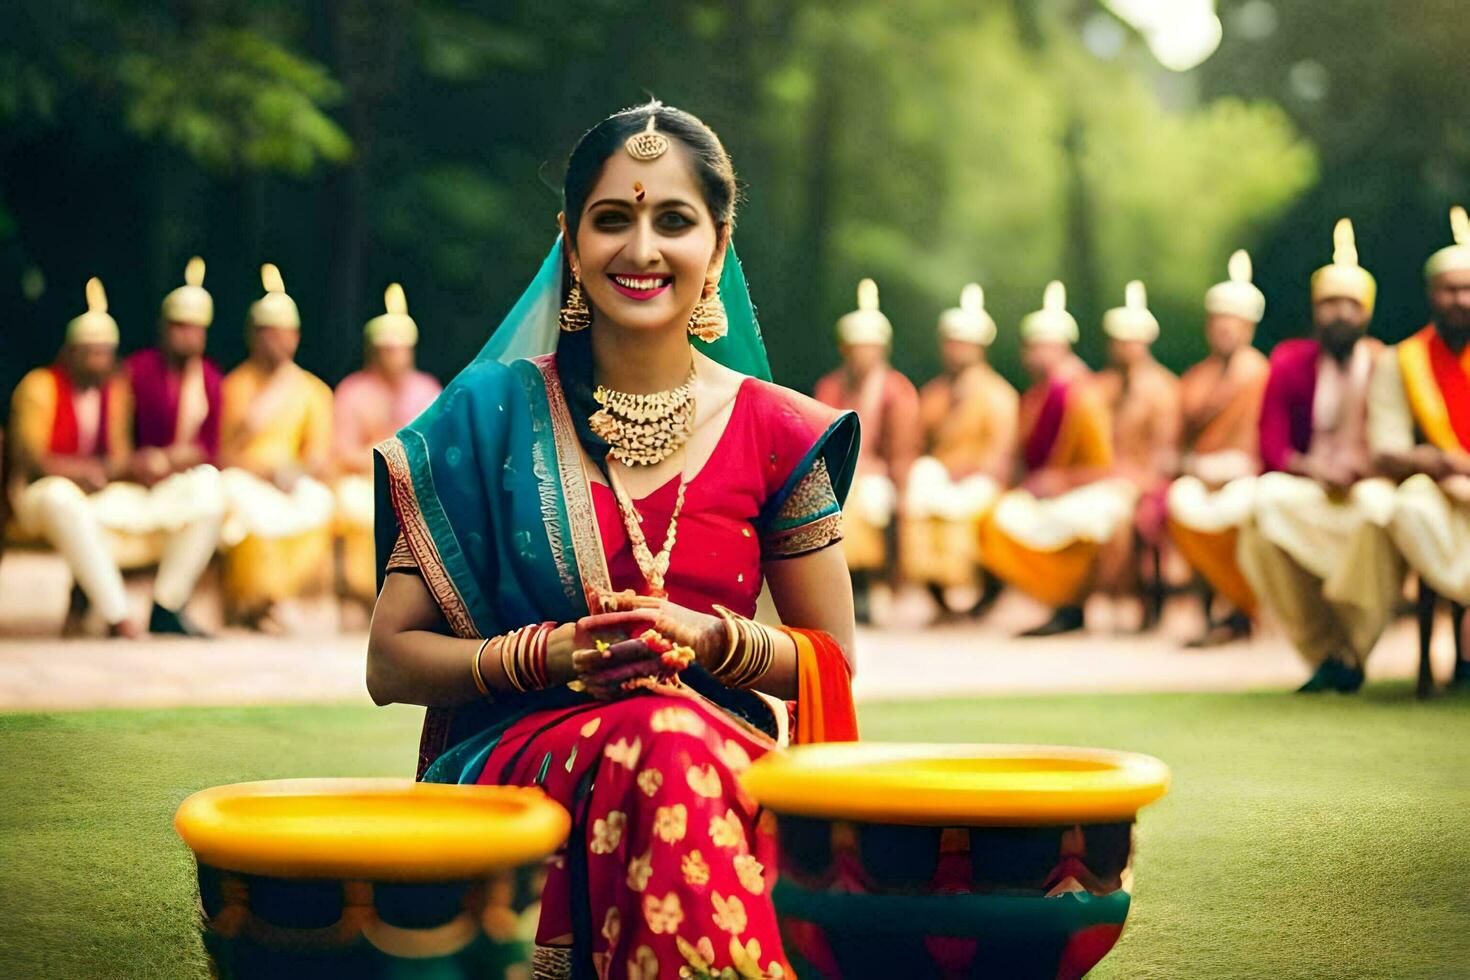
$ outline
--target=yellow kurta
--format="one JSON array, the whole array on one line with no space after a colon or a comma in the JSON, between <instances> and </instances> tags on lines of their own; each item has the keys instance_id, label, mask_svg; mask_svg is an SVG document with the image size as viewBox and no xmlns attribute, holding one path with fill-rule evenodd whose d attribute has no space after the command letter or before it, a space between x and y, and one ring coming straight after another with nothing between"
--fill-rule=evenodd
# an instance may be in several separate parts
<instances>
[{"instance_id":1,"label":"yellow kurta","mask_svg":"<svg viewBox=\"0 0 1470 980\"><path fill-rule=\"evenodd\" d=\"M1004 486L996 479L1009 468L1013 454L1018 404L1017 391L989 366L976 363L955 378L937 377L920 391L920 410L928 453L913 464L905 490L902 554L905 577L913 581L948 587L975 585L979 563L979 525L998 499Z\"/></svg>"},{"instance_id":2,"label":"yellow kurta","mask_svg":"<svg viewBox=\"0 0 1470 980\"><path fill-rule=\"evenodd\" d=\"M1470 604L1470 478L1455 475L1438 482L1423 473L1409 477L1397 488L1389 532L1406 561L1437 593L1459 604ZM1429 346L1431 335L1425 330L1383 353L1377 361L1369 398L1369 443L1376 455L1408 452L1417 444L1430 444L1445 452L1463 457L1467 451L1449 414L1454 402L1444 397L1430 363ZM1470 348L1457 357L1461 373L1470 376ZM1468 428L1460 418L1460 431Z\"/></svg>"},{"instance_id":3,"label":"yellow kurta","mask_svg":"<svg viewBox=\"0 0 1470 980\"><path fill-rule=\"evenodd\" d=\"M1182 556L1210 587L1248 615L1255 615L1259 602L1237 562L1239 528L1250 517L1254 494L1254 481L1259 470L1258 431L1261 402L1269 372L1268 359L1251 347L1236 352L1228 362L1212 357L1192 367L1180 380L1187 412L1194 411L1196 419L1209 412L1209 402L1223 394L1233 393L1208 420L1192 433L1181 464L1184 474L1170 486L1167 508L1169 536Z\"/></svg>"},{"instance_id":4,"label":"yellow kurta","mask_svg":"<svg viewBox=\"0 0 1470 980\"><path fill-rule=\"evenodd\" d=\"M37 502L48 491L31 480L36 474L34 464L48 454L57 411L57 387L50 367L43 367L27 372L12 394L9 436L16 465L8 489L15 516L13 525L3 531L12 539L28 543L46 539L36 515ZM158 522L151 519L155 508L140 509L132 503L139 496L146 498L149 491L133 483L115 482L95 493L85 495L89 511L105 533L109 552L117 566L128 570L156 563L161 553ZM108 401L108 417L99 424L106 427L107 456L112 469L119 469L129 456L130 436L125 385L120 378L112 381ZM50 476L48 486L63 478Z\"/></svg>"},{"instance_id":5,"label":"yellow kurta","mask_svg":"<svg viewBox=\"0 0 1470 980\"><path fill-rule=\"evenodd\" d=\"M331 457L332 399L330 387L292 362L270 375L249 361L225 377L222 387L221 452L230 517L226 527L225 591L234 610L252 610L299 594L325 578L331 549L331 524L335 503L331 489L311 475L297 475L286 491L275 481L281 474L319 472Z\"/></svg>"}]
</instances>

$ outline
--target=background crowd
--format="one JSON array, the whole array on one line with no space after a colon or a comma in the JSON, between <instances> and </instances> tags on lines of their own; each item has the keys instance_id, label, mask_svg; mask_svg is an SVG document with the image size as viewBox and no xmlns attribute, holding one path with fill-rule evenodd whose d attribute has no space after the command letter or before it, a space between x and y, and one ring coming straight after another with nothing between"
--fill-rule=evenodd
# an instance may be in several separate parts
<instances>
[{"instance_id":1,"label":"background crowd","mask_svg":"<svg viewBox=\"0 0 1470 980\"><path fill-rule=\"evenodd\" d=\"M1208 355L1178 378L1152 354L1162 332L1141 280L1127 282L1123 303L1100 317L1108 364L1094 373L1073 350L1084 335L1058 280L1017 329L1029 386L1020 394L986 362L1000 331L974 282L936 320L943 371L920 389L890 363L894 332L872 278L859 283L856 308L836 322L842 365L815 385L818 400L859 414L865 435L843 527L860 619L869 620L872 585L925 585L941 616L954 616L953 590L980 616L1006 583L1055 609L1051 618L1024 636L1052 636L1084 628L1083 602L1094 590L1141 599L1140 630L1157 626L1167 589L1166 554L1182 555L1201 582L1206 646L1248 635L1263 598L1317 672L1302 690L1357 690L1367 658L1403 597L1406 570L1417 572L1431 618L1435 593L1451 600L1460 649L1470 586L1470 351L1470 220L1459 206L1450 211L1451 240L1424 264L1431 324L1391 348L1367 334L1379 299L1377 281L1360 263L1352 223L1342 218L1333 229L1331 260L1310 277L1311 335L1278 344L1269 362L1251 343L1268 306L1243 249L1202 301ZM89 605L113 635L135 635L120 571L128 566L157 564L150 632L201 634L183 610L203 570L219 550L227 620L270 629L276 603L330 583L345 597L370 605L376 592L371 448L416 417L441 391L437 380L413 366L419 331L397 282L363 332L364 367L332 388L295 363L303 321L276 265L261 267L263 294L247 310L247 359L226 375L203 353L215 306L197 256L159 307L157 344L116 363L120 332L99 279L86 283L86 310L69 321L55 363L29 372L14 391L7 437L8 538L48 544L64 556L76 583L65 632L76 632ZM1454 682L1470 680L1470 662L1457 657Z\"/></svg>"},{"instance_id":2,"label":"background crowd","mask_svg":"<svg viewBox=\"0 0 1470 980\"><path fill-rule=\"evenodd\" d=\"M120 332L99 279L86 283L86 311L69 321L57 360L26 375L14 391L7 434L6 501L14 511L5 533L15 544L47 543L63 555L76 582L64 633L80 631L90 606L113 635L134 636L121 570L157 564L149 632L202 635L183 609L217 549L223 556L222 581L227 621L260 629L274 628L276 603L331 584L346 597L370 606L376 593L371 447L410 421L439 395L440 383L413 366L419 331L397 282L385 291L385 311L369 320L363 331L364 366L332 388L295 363L302 319L277 267L267 264L260 270L265 293L248 308L248 357L226 375L204 352L214 313L213 298L203 285L206 264L197 256L187 264L184 283L165 296L159 312L157 344L116 363Z\"/></svg>"},{"instance_id":3,"label":"background crowd","mask_svg":"<svg viewBox=\"0 0 1470 980\"><path fill-rule=\"evenodd\" d=\"M1437 595L1451 600L1457 648L1464 654L1470 532L1470 218L1457 206L1450 211L1451 243L1434 252L1423 266L1432 322L1399 344L1387 347L1368 333L1378 299L1377 280L1360 264L1352 223L1344 218L1334 227L1332 259L1310 276L1311 334L1277 344L1269 361L1250 344L1267 307L1244 250L1231 255L1227 278L1204 293L1204 331L1211 353L1178 378L1152 356L1161 330L1140 280L1128 282L1123 303L1100 318L1109 351L1107 367L1095 373L1072 351L1082 335L1060 282L1049 283L1040 309L1022 318L1018 332L1030 385L1020 396L985 363L998 332L976 283L964 288L959 305L940 314L937 331L946 371L919 390L887 361L893 333L871 279L859 286L859 308L837 322L844 366L818 383L818 399L859 412L866 437L845 519L846 545L862 616L873 579L922 581L946 614L949 588L981 589L971 614L984 612L1001 581L1056 609L1051 619L1022 636L1052 636L1084 628L1083 600L1094 590L1140 597L1143 630L1158 625L1167 588L1165 555L1176 549L1201 579L1206 631L1193 645L1211 645L1246 635L1263 601L1316 672L1301 690L1358 690L1366 660L1403 598L1407 569L1420 578L1421 644L1427 644ZM1457 657L1453 683L1470 681L1470 661Z\"/></svg>"}]
</instances>

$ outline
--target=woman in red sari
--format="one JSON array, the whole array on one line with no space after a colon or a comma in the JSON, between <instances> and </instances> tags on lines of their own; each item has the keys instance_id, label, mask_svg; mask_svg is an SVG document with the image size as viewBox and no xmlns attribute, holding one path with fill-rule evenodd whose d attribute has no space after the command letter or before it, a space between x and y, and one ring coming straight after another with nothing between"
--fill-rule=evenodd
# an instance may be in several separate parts
<instances>
[{"instance_id":1,"label":"woman in red sari","mask_svg":"<svg viewBox=\"0 0 1470 980\"><path fill-rule=\"evenodd\" d=\"M689 114L655 103L612 115L582 137L568 164L560 238L531 286L481 353L422 417L378 448L380 554L387 556L369 644L368 684L375 701L429 705L420 763L426 780L540 786L573 814L573 834L548 871L534 963L538 976L780 976L789 974L770 897L774 854L736 777L753 759L783 742L856 738L850 686L853 604L839 542L841 509L857 450L856 420L772 383L731 237L736 193L733 171L718 137ZM787 625L776 629L751 620L763 582Z\"/></svg>"}]
</instances>

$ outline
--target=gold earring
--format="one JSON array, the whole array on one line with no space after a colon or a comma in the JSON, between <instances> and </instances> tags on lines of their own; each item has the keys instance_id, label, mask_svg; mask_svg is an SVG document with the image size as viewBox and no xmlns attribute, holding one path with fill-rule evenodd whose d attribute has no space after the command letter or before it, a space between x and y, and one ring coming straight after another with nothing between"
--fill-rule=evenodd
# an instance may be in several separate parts
<instances>
[{"instance_id":1,"label":"gold earring","mask_svg":"<svg viewBox=\"0 0 1470 980\"><path fill-rule=\"evenodd\" d=\"M564 332L577 332L587 329L593 320L584 297L579 276L573 273L573 281L570 287L566 301L559 312L559 327Z\"/></svg>"},{"instance_id":2,"label":"gold earring","mask_svg":"<svg viewBox=\"0 0 1470 980\"><path fill-rule=\"evenodd\" d=\"M710 344L726 335L729 328L726 313L717 282L707 296L702 297L693 310L688 326L688 331L691 336Z\"/></svg>"}]
</instances>

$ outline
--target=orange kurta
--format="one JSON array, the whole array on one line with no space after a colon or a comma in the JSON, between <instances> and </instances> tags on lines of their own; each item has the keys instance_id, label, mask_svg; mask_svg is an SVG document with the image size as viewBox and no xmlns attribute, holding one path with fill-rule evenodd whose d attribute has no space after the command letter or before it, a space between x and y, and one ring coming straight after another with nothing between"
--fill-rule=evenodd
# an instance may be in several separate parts
<instances>
[{"instance_id":1,"label":"orange kurta","mask_svg":"<svg viewBox=\"0 0 1470 980\"><path fill-rule=\"evenodd\" d=\"M1020 398L1019 431L1024 469L1032 474L1049 470L1082 486L1054 498L1057 505L1078 494L1090 495L1096 492L1090 485L1114 462L1108 413L1094 390L1092 375L1077 370L1069 379L1047 380L1034 385ZM1007 527L1005 509L1035 509L1035 499L1024 490L1007 493L982 523L980 533L982 562L994 575L1044 603L1058 607L1079 602L1091 588L1101 542L1096 536L1060 535L1056 546L1040 546L1019 536Z\"/></svg>"},{"instance_id":2,"label":"orange kurta","mask_svg":"<svg viewBox=\"0 0 1470 980\"><path fill-rule=\"evenodd\" d=\"M1252 477L1259 469L1259 419L1262 397L1269 372L1269 362L1259 351L1246 346L1226 361L1212 356L1190 368L1180 380L1185 416L1185 450L1182 466L1187 478L1203 481L1204 487L1176 487L1175 493L1195 494L1206 511L1212 510L1212 499L1226 480ZM1179 553L1210 587L1248 615L1253 615L1259 603L1237 562L1238 527L1233 521L1182 519L1177 507L1170 509L1168 532Z\"/></svg>"}]
</instances>

